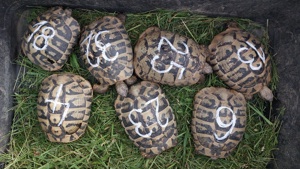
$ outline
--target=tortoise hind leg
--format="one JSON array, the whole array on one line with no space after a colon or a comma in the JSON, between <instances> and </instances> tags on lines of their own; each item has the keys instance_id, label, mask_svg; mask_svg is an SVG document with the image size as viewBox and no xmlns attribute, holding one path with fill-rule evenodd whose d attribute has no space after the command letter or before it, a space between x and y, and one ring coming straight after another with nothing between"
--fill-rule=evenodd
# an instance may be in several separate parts
<instances>
[{"instance_id":1,"label":"tortoise hind leg","mask_svg":"<svg viewBox=\"0 0 300 169\"><path fill-rule=\"evenodd\" d=\"M198 82L196 83L201 84L205 82L205 75L201 73L200 72L200 77Z\"/></svg>"},{"instance_id":2,"label":"tortoise hind leg","mask_svg":"<svg viewBox=\"0 0 300 169\"><path fill-rule=\"evenodd\" d=\"M116 89L118 94L124 97L127 96L128 90L128 86L126 85L124 81L119 81L114 85L116 85Z\"/></svg>"},{"instance_id":3,"label":"tortoise hind leg","mask_svg":"<svg viewBox=\"0 0 300 169\"><path fill-rule=\"evenodd\" d=\"M93 90L94 92L103 94L104 93L108 90L109 86L110 85L106 85L100 84L101 85L95 84L93 86Z\"/></svg>"},{"instance_id":4,"label":"tortoise hind leg","mask_svg":"<svg viewBox=\"0 0 300 169\"><path fill-rule=\"evenodd\" d=\"M201 84L205 82L205 74L212 74L213 73L213 69L212 68L208 63L204 63L203 69L202 69L200 73L200 77L198 83Z\"/></svg>"},{"instance_id":5,"label":"tortoise hind leg","mask_svg":"<svg viewBox=\"0 0 300 169\"><path fill-rule=\"evenodd\" d=\"M205 74L212 74L213 73L213 69L212 68L208 63L204 63L204 68L203 66L202 73Z\"/></svg>"},{"instance_id":6,"label":"tortoise hind leg","mask_svg":"<svg viewBox=\"0 0 300 169\"><path fill-rule=\"evenodd\" d=\"M131 76L131 77L125 80L125 83L129 86L130 86L136 83L137 81L137 77L134 75Z\"/></svg>"},{"instance_id":7,"label":"tortoise hind leg","mask_svg":"<svg viewBox=\"0 0 300 169\"><path fill-rule=\"evenodd\" d=\"M272 100L273 102L273 96L274 98L272 91L266 86L263 87L263 88L259 93L262 98L266 100L271 102Z\"/></svg>"}]
</instances>

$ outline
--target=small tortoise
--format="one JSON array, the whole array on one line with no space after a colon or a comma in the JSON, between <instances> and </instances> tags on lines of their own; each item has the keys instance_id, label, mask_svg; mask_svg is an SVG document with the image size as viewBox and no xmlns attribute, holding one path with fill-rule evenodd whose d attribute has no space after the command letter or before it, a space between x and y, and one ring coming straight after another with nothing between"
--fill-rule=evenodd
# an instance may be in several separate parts
<instances>
[{"instance_id":1,"label":"small tortoise","mask_svg":"<svg viewBox=\"0 0 300 169\"><path fill-rule=\"evenodd\" d=\"M143 81L130 87L127 97L118 96L115 102L115 107L118 117L121 121L122 125L129 137L140 150L143 157L148 158L153 157L170 148L175 146L177 143L177 131L175 117L167 99L164 93L158 84L151 82Z\"/></svg>"},{"instance_id":2,"label":"small tortoise","mask_svg":"<svg viewBox=\"0 0 300 169\"><path fill-rule=\"evenodd\" d=\"M234 149L238 144L242 138L245 130L246 120L246 101L243 95L233 90L222 88L209 87L201 90L196 94L194 101L194 108L192 121L191 128L193 136L195 148L195 152L198 154L202 154L211 157L212 159L223 158L227 157Z\"/></svg>"},{"instance_id":3,"label":"small tortoise","mask_svg":"<svg viewBox=\"0 0 300 169\"><path fill-rule=\"evenodd\" d=\"M166 31L162 31L156 27L150 27L141 34L137 43L134 49L134 66L136 75L142 79L173 86L179 86L190 85L194 84L198 82L203 82L206 77L202 74L207 74L212 72L212 68L206 63L207 48L203 46L199 46L196 42L189 38L178 34Z\"/></svg>"},{"instance_id":4,"label":"small tortoise","mask_svg":"<svg viewBox=\"0 0 300 169\"><path fill-rule=\"evenodd\" d=\"M269 101L273 101L273 95L271 90L267 86L271 79L271 64L270 57L264 47L259 40L250 33L235 27L233 24L227 30L215 36L210 45L209 44L209 49L212 54L207 59L208 63L210 63L217 75L231 88L245 95L246 99L251 99L254 94L260 92L261 97Z\"/></svg>"},{"instance_id":5,"label":"small tortoise","mask_svg":"<svg viewBox=\"0 0 300 169\"><path fill-rule=\"evenodd\" d=\"M133 73L133 62L132 64L133 54L131 44L129 38L122 21L119 18L111 16L106 16L101 19L95 21L87 26L82 34L80 42L81 56L84 61L86 66L90 72L100 83L100 85L93 85L95 92L101 93L105 93L110 85L116 84L117 93L125 97L129 89L123 81L130 78Z\"/></svg>"},{"instance_id":6,"label":"small tortoise","mask_svg":"<svg viewBox=\"0 0 300 169\"><path fill-rule=\"evenodd\" d=\"M77 42L77 40L80 34L80 27L78 23L75 19L71 17L71 10L67 9L63 10L62 7L53 7L38 17L33 21L29 24L28 29L23 38L21 46L23 53L28 57L30 61L39 66L45 70L51 71L55 71L61 69L68 59L73 47Z\"/></svg>"},{"instance_id":7,"label":"small tortoise","mask_svg":"<svg viewBox=\"0 0 300 169\"><path fill-rule=\"evenodd\" d=\"M89 117L93 93L93 91L90 83L86 80L80 76L69 73L65 73L63 74L54 74L44 79L42 82L39 94L38 95L38 102L37 106L38 118L43 131L47 134L49 141L54 142L61 142L65 143L74 141L83 135L88 124Z\"/></svg>"}]
</instances>

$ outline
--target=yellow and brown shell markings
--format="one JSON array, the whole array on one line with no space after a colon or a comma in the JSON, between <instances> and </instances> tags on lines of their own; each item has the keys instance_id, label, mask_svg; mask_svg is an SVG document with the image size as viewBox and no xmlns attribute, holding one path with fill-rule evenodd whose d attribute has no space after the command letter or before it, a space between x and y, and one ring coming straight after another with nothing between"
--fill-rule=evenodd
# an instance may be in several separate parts
<instances>
[{"instance_id":1,"label":"yellow and brown shell markings","mask_svg":"<svg viewBox=\"0 0 300 169\"><path fill-rule=\"evenodd\" d=\"M80 27L78 23L71 15L71 9L65 9L64 11L62 7L54 7L39 16L29 24L28 29L24 36L22 40L21 48L23 53L28 57L30 61L39 66L43 69L50 71L55 71L61 69L67 61L70 54L74 46L77 42L80 32Z\"/></svg>"},{"instance_id":2,"label":"yellow and brown shell markings","mask_svg":"<svg viewBox=\"0 0 300 169\"><path fill-rule=\"evenodd\" d=\"M211 65L215 73L231 88L245 95L246 99L251 99L254 94L259 93L264 100L273 101L273 96L272 91L267 87L271 79L271 61L270 56L262 44L255 36L250 33L240 29L239 28L229 27L226 31L222 32L214 37L209 47L211 54L207 59L208 63Z\"/></svg>"},{"instance_id":3,"label":"yellow and brown shell markings","mask_svg":"<svg viewBox=\"0 0 300 169\"><path fill-rule=\"evenodd\" d=\"M212 73L212 69L206 62L207 52L207 48L203 46L198 45L195 41L187 37L174 33L166 31L162 31L157 27L150 27L143 32L140 36L138 41L134 49L134 67L136 75L140 77L141 79L163 84L175 86L180 86L191 85L204 80L205 76L203 74Z\"/></svg>"},{"instance_id":4,"label":"yellow and brown shell markings","mask_svg":"<svg viewBox=\"0 0 300 169\"><path fill-rule=\"evenodd\" d=\"M246 101L243 95L233 90L222 88L209 87L201 90L197 93L194 99L194 107L191 128L192 133L195 147L195 152L198 154L202 154L211 157L212 159L223 158L227 157L234 149L238 145L242 138L245 130L246 122Z\"/></svg>"},{"instance_id":5,"label":"yellow and brown shell markings","mask_svg":"<svg viewBox=\"0 0 300 169\"><path fill-rule=\"evenodd\" d=\"M151 82L143 81L130 87L129 91L127 96L125 97L119 95L115 101L115 108L118 117L121 121L122 126L124 127L126 132L129 137L140 150L143 157L148 158L156 156L164 151L173 147L177 144L177 131L175 117L168 101L164 93L158 84Z\"/></svg>"},{"instance_id":6,"label":"yellow and brown shell markings","mask_svg":"<svg viewBox=\"0 0 300 169\"><path fill-rule=\"evenodd\" d=\"M127 85L123 81L131 77L133 73L133 54L131 45L129 37L123 24L121 20L116 17L112 16L106 16L98 20L97 20L85 27L81 37L80 42L81 57L84 61L86 66L91 74L99 81L100 85L95 84L93 87L96 92L101 93L105 93L110 85L116 84L117 91L121 96L126 96L128 89Z\"/></svg>"},{"instance_id":7,"label":"yellow and brown shell markings","mask_svg":"<svg viewBox=\"0 0 300 169\"><path fill-rule=\"evenodd\" d=\"M80 76L69 73L65 73L61 74L54 74L44 79L42 82L38 96L37 111L39 121L43 131L45 132L49 141L54 142L61 142L66 143L74 141L78 139L83 135L88 124L88 120L90 116L91 105L92 101L93 91L90 83L86 80Z\"/></svg>"}]
</instances>

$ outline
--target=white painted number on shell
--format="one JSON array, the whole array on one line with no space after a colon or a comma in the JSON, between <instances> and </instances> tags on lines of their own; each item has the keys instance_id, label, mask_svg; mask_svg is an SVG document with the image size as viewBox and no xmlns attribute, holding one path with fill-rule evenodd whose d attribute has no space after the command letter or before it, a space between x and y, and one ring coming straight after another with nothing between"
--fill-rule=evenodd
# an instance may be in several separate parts
<instances>
[{"instance_id":1,"label":"white painted number on shell","mask_svg":"<svg viewBox=\"0 0 300 169\"><path fill-rule=\"evenodd\" d=\"M139 128L143 125L142 124L141 122L137 122L137 123L133 121L133 119L131 117L133 112L141 113L142 115L143 111L143 108L147 107L148 105L153 103L154 101L155 103L155 117L157 122L159 126L163 127L163 128L167 126L168 124L169 119L167 118L165 125L164 123L163 125L159 119L159 103L158 98L156 98L151 100L150 100L144 104L144 106L138 109L135 109L131 110L128 116L129 119L132 124L135 125L135 132L140 136L145 138L149 138L153 132L151 129L150 132L146 134L142 134L139 132Z\"/></svg>"},{"instance_id":2,"label":"white painted number on shell","mask_svg":"<svg viewBox=\"0 0 300 169\"><path fill-rule=\"evenodd\" d=\"M33 47L37 50L45 50L47 48L48 44L48 39L50 39L54 37L55 35L55 31L52 27L48 26L42 29L42 34L41 34L34 38L33 45ZM34 25L33 26L34 28L37 27L32 34L28 37L27 42L29 42L33 37L36 32L40 30L42 26L48 23L47 21L42 21L38 23L37 23ZM39 38L43 38L44 42L44 45L42 47L38 47L36 44L36 42ZM47 31L51 32L47 35L45 35L46 31Z\"/></svg>"},{"instance_id":3,"label":"white painted number on shell","mask_svg":"<svg viewBox=\"0 0 300 169\"><path fill-rule=\"evenodd\" d=\"M216 121L219 127L224 128L229 128L227 127L231 126L229 130L226 132L224 136L220 137L214 132L214 136L217 140L221 141L227 138L232 132L235 126L236 122L236 116L232 109L228 107L222 106L218 108L216 112ZM232 117L231 121L227 124L223 123L219 115L221 110L223 109L227 109L231 112L232 116Z\"/></svg>"},{"instance_id":4,"label":"white painted number on shell","mask_svg":"<svg viewBox=\"0 0 300 169\"><path fill-rule=\"evenodd\" d=\"M100 59L101 58L97 57L97 62L95 64L91 63L91 61L88 56L89 52L90 45L92 40L94 40L95 45L97 46L100 51L102 51L102 57L107 61L113 61L117 59L119 55L118 51L116 54L116 55L110 58L106 55L107 50L111 45L111 43L107 43L105 44L102 42L98 40L98 38L101 34L108 33L110 32L106 30L104 31L100 31L95 35L93 35L93 31L91 31L89 35L85 38L81 44L81 45L87 41L88 41L88 44L86 46L86 58L89 64L93 67L98 67L100 64Z\"/></svg>"},{"instance_id":5,"label":"white painted number on shell","mask_svg":"<svg viewBox=\"0 0 300 169\"><path fill-rule=\"evenodd\" d=\"M241 52L246 51L247 51L250 49L246 47L241 47L243 48L239 48L237 52L238 57L240 61L244 63L249 64L251 69L254 70L258 70L262 67L262 63L260 62L258 66L254 66L253 64L254 60L254 58L253 58L249 60L243 60L241 57ZM264 64L265 62L265 55L262 48L260 46L259 52L258 50L253 44L247 41L246 42L257 54Z\"/></svg>"},{"instance_id":6,"label":"white painted number on shell","mask_svg":"<svg viewBox=\"0 0 300 169\"><path fill-rule=\"evenodd\" d=\"M159 70L155 68L155 64L156 60L160 58L158 55L155 55L151 61L152 69L159 73L166 73L170 71L173 67L174 66L180 69L180 74L178 78L179 79L181 79L185 70L185 68L181 65L173 61L170 62L170 65L168 69L163 70ZM158 45L158 50L160 53L161 47L164 41L166 41L173 51L174 51L179 54L183 55L187 55L189 52L189 50L187 44L183 43L182 42L183 46L184 44L185 50L184 52L176 49L169 40L165 37L161 37L160 41Z\"/></svg>"},{"instance_id":7,"label":"white painted number on shell","mask_svg":"<svg viewBox=\"0 0 300 169\"><path fill-rule=\"evenodd\" d=\"M56 108L57 104L64 105L65 107L65 109L62 116L60 121L58 125L59 127L65 119L68 111L70 107L70 104L68 103L64 103L58 102L59 97L63 87L63 84L60 84L60 86L56 94L56 96L55 100L51 100L47 99L45 101L46 103L50 102L54 104L53 107L52 112L53 114Z\"/></svg>"}]
</instances>

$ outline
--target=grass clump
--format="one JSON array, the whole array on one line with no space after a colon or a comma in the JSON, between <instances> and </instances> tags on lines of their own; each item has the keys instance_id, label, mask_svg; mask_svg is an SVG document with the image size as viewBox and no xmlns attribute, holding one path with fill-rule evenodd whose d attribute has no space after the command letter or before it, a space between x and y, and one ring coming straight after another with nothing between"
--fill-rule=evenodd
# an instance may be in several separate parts
<instances>
[{"instance_id":1,"label":"grass clump","mask_svg":"<svg viewBox=\"0 0 300 169\"><path fill-rule=\"evenodd\" d=\"M202 155L195 155L190 128L193 106L193 98L197 91L206 86L226 86L215 74L207 75L205 83L186 87L178 87L162 86L173 109L177 120L179 134L177 146L152 159L143 159L138 150L129 139L115 113L113 105L114 101L117 96L116 90L112 88L104 95L94 95L91 114L86 132L79 140L66 144L50 143L46 138L37 120L36 105L38 91L42 80L54 72L47 72L31 63L26 57L20 56L16 63L21 66L17 83L15 87L16 91L14 96L16 101L15 111L9 145L9 152L0 156L0 161L6 162L6 168L131 168L188 168L206 168L264 168L272 158L272 151L276 149L277 139L280 122L277 118L266 116L266 108L269 107L269 112L272 113L271 103L266 102L257 97L247 103L247 126L243 139L238 146L228 158L224 159L213 160ZM155 25L164 30L172 31L190 37L200 44L208 45L214 36L224 30L224 24L230 20L237 22L240 27L249 31L262 30L263 42L267 43L266 30L260 25L246 19L230 18L212 18L185 12L154 11L146 13L128 14L125 26L131 39L132 45L134 46L140 34L149 27ZM92 84L96 82L87 70L80 66L78 45L76 46L68 62L60 72L71 72L89 79ZM78 20L82 27L103 16L115 14L96 11L76 9L73 12L73 17ZM31 10L28 22L47 9L39 8ZM272 89L276 88L278 77L272 77ZM277 76L275 67L272 73Z\"/></svg>"}]
</instances>

